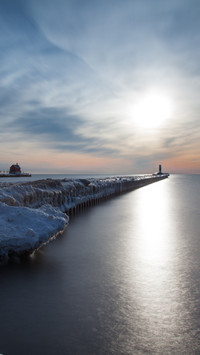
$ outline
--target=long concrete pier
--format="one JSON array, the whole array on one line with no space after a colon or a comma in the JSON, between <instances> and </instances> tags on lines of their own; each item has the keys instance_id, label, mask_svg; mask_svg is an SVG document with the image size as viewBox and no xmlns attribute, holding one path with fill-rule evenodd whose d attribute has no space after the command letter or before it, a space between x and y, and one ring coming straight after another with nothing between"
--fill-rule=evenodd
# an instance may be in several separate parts
<instances>
[{"instance_id":1,"label":"long concrete pier","mask_svg":"<svg viewBox=\"0 0 200 355\"><path fill-rule=\"evenodd\" d=\"M102 201L115 196L167 178L169 174L156 174L154 175L112 177L95 179L95 178L71 180L67 179L59 180L48 179L19 183L4 183L0 185L0 221L1 225L0 242L0 259L4 260L10 257L28 255L48 242L58 234L62 232L69 220L69 215L72 216L76 214L86 207L93 206Z\"/></svg>"},{"instance_id":2,"label":"long concrete pier","mask_svg":"<svg viewBox=\"0 0 200 355\"><path fill-rule=\"evenodd\" d=\"M148 175L141 177L129 177L109 179L105 179L103 183L107 183L102 185L91 183L89 184L92 191L83 198L83 197L79 200L76 195L71 198L71 204L69 208L67 208L65 212L70 216L75 215L84 209L88 207L93 206L107 199L142 187L159 181L168 178L169 174L163 174L159 175ZM81 182L87 184L87 180L81 180Z\"/></svg>"},{"instance_id":3,"label":"long concrete pier","mask_svg":"<svg viewBox=\"0 0 200 355\"><path fill-rule=\"evenodd\" d=\"M97 179L93 178L72 180L66 179L60 180L48 179L12 184L1 186L0 193L0 201L12 206L22 206L34 208L38 208L44 205L48 204L54 207L58 207L62 211L70 215L73 215L83 208L96 204L103 200L119 194L127 192L167 178L169 174L152 175L117 177L112 177Z\"/></svg>"}]
</instances>

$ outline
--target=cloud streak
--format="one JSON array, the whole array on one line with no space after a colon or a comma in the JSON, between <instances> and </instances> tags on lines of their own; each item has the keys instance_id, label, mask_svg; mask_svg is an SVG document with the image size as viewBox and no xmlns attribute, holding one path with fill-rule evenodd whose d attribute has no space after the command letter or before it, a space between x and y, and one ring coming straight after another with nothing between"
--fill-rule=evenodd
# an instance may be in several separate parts
<instances>
[{"instance_id":1,"label":"cloud streak","mask_svg":"<svg viewBox=\"0 0 200 355\"><path fill-rule=\"evenodd\" d=\"M83 119L64 110L53 108L40 108L37 110L31 111L26 113L26 116L19 118L9 124L5 124L4 129L17 134L18 135L20 134L22 139L30 139L36 143L41 143L51 148L61 151L67 151L91 153L99 155L103 155L108 154L112 155L117 153L118 149L115 150L110 148L106 148L106 145L98 135L95 137L91 137L85 136L80 133L79 132L82 125L85 129L85 124Z\"/></svg>"}]
</instances>

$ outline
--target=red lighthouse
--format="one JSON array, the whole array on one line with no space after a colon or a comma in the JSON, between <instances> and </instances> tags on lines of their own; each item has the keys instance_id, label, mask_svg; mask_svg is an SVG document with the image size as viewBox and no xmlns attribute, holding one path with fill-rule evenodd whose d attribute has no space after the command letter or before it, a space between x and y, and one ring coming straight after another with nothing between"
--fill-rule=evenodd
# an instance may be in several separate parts
<instances>
[{"instance_id":1,"label":"red lighthouse","mask_svg":"<svg viewBox=\"0 0 200 355\"><path fill-rule=\"evenodd\" d=\"M17 162L16 164L14 164L10 167L9 174L21 174L21 169L19 165L18 164Z\"/></svg>"}]
</instances>

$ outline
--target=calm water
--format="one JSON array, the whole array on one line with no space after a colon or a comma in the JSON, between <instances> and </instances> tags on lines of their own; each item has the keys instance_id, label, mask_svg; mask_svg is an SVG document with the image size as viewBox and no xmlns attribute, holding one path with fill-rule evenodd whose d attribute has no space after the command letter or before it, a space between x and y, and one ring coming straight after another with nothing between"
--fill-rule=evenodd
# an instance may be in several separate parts
<instances>
[{"instance_id":1,"label":"calm water","mask_svg":"<svg viewBox=\"0 0 200 355\"><path fill-rule=\"evenodd\" d=\"M15 264L0 267L0 353L7 355L49 355L131 354L200 354L200 201L199 197L200 185L200 175L174 175L167 179L109 200L85 211L72 219L64 235L46 246L31 259L22 264Z\"/></svg>"}]
</instances>

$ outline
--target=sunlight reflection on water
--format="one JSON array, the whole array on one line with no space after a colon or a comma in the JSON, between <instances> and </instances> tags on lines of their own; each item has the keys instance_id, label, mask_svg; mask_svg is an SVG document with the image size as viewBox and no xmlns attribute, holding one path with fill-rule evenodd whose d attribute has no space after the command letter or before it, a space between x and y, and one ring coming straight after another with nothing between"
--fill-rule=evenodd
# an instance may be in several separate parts
<instances>
[{"instance_id":1,"label":"sunlight reflection on water","mask_svg":"<svg viewBox=\"0 0 200 355\"><path fill-rule=\"evenodd\" d=\"M169 190L167 186L167 181L162 183L150 186L146 189L134 192L134 200L129 199L129 216L130 222L128 227L125 231L127 244L123 244L125 257L126 261L122 264L121 275L121 280L125 277L126 291L124 288L122 294L126 293L126 302L129 306L129 329L132 329L132 334L136 336L133 341L137 349L137 353L143 353L147 351L154 353L164 353L164 348L167 353L179 353L177 349L180 349L180 353L187 351L187 340L191 342L190 336L186 333L188 329L189 333L193 322L189 311L191 295L189 293L189 286L186 279L187 275L182 269L184 264L183 255L180 255L179 249L183 249L182 243L179 239L180 232L177 228L177 218L179 222L179 209L177 212L177 204L173 197L173 189ZM122 307L124 307L124 295L122 298ZM135 330L135 321L138 327Z\"/></svg>"},{"instance_id":2,"label":"sunlight reflection on water","mask_svg":"<svg viewBox=\"0 0 200 355\"><path fill-rule=\"evenodd\" d=\"M170 237L169 228L173 228L173 221L169 221L170 211L170 205L166 189L164 188L164 184L160 184L156 190L153 185L149 187L146 191L142 191L138 202L137 213L138 226L137 224L138 232L140 236L139 241L138 250L140 257L147 262L159 265L167 262L167 258L169 257L169 241ZM166 226L166 219L168 219L168 226Z\"/></svg>"}]
</instances>

